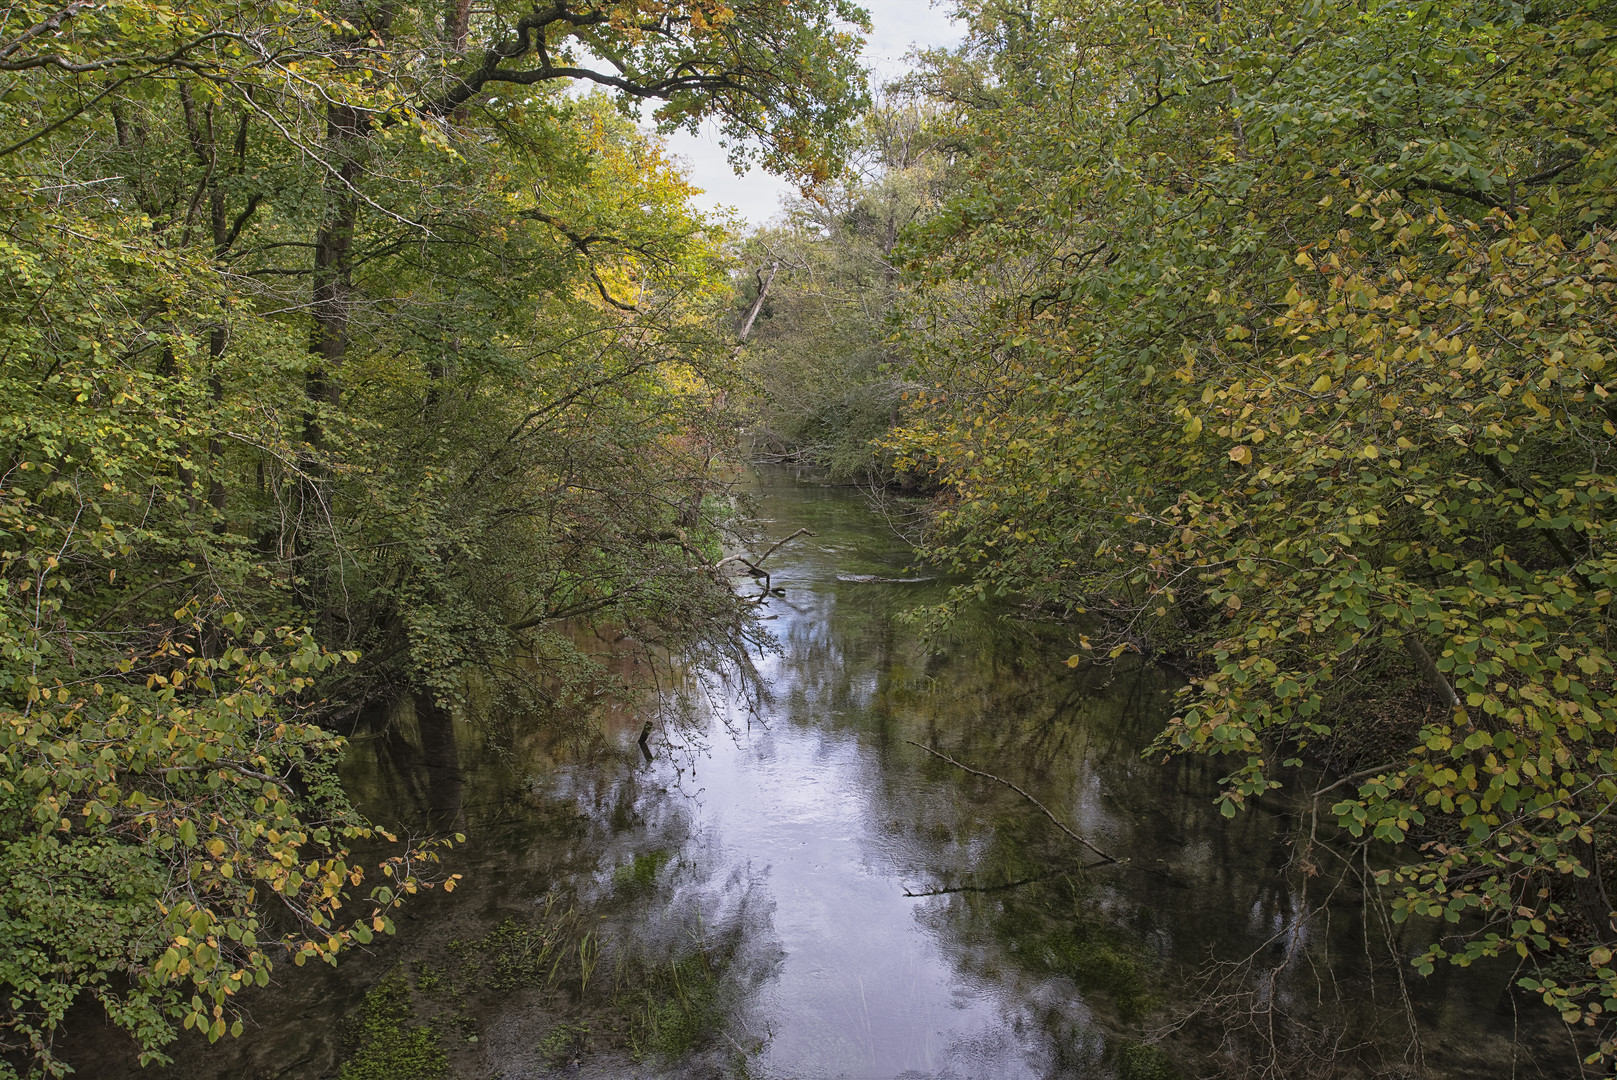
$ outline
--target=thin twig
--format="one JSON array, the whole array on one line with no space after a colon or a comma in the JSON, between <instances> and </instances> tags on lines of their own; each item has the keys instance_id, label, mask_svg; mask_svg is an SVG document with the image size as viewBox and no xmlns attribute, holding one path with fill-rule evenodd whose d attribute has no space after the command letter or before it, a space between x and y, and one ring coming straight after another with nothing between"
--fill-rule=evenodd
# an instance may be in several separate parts
<instances>
[{"instance_id":1,"label":"thin twig","mask_svg":"<svg viewBox=\"0 0 1617 1080\"><path fill-rule=\"evenodd\" d=\"M967 885L916 892L905 890L903 895L907 897L922 897L969 892L991 892L1007 890L1025 885L1044 881L1056 876L1055 872L1048 873L992 885Z\"/></svg>"},{"instance_id":2,"label":"thin twig","mask_svg":"<svg viewBox=\"0 0 1617 1080\"><path fill-rule=\"evenodd\" d=\"M1342 776L1330 784L1316 790L1312 795L1317 798L1345 784L1365 779L1381 773L1392 773L1407 764L1403 762L1393 762L1386 764L1380 765Z\"/></svg>"},{"instance_id":3,"label":"thin twig","mask_svg":"<svg viewBox=\"0 0 1617 1080\"><path fill-rule=\"evenodd\" d=\"M995 781L1018 793L1044 813L1046 817L1067 835L1101 858L1106 863L1115 863L1123 861L1099 848L1067 827L1046 807L1034 797L1017 785L996 775L969 767L930 747L912 740L906 741L930 754L959 768L968 773Z\"/></svg>"}]
</instances>

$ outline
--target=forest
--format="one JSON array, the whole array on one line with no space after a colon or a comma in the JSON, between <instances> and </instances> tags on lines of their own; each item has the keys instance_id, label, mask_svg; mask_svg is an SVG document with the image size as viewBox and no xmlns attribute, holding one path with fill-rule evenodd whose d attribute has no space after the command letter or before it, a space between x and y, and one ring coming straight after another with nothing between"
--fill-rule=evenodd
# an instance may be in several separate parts
<instances>
[{"instance_id":1,"label":"forest","mask_svg":"<svg viewBox=\"0 0 1617 1080\"><path fill-rule=\"evenodd\" d=\"M873 88L857 56L869 19L851 0L525 2L21 0L0 16L0 935L0 1077L70 1072L69 1014L102 1016L158 1065L182 1031L240 1036L259 986L379 940L420 895L461 886L455 835L414 836L357 811L337 772L348 740L393 700L444 711L490 702L543 726L634 686L579 645L577 627L610 627L656 666L700 665L767 647L755 602L735 588L736 552L760 551L758 525L728 492L741 462L789 460L861 487L952 588L913 618L935 635L987 600L1076 628L1075 669L1154 659L1186 679L1145 760L1211 758L1227 818L1317 770L1306 873L1351 883L1398 924L1428 924L1412 975L1514 957L1517 986L1565 1022L1591 1064L1617 1059L1617 680L1610 511L1617 494L1617 5L1604 0L955 1L963 44L917 54L909 75ZM663 135L715 125L732 152L801 186L772 224L749 232L701 210Z\"/></svg>"}]
</instances>

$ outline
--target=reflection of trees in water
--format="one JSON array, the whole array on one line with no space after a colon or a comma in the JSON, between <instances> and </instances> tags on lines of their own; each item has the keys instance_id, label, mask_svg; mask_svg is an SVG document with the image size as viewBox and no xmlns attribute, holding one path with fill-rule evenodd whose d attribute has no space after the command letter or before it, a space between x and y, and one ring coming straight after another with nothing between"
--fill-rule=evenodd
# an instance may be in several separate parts
<instances>
[{"instance_id":1,"label":"reflection of trees in water","mask_svg":"<svg viewBox=\"0 0 1617 1080\"><path fill-rule=\"evenodd\" d=\"M712 838L695 834L677 784L700 753L706 716L737 725L753 714L842 732L860 740L856 784L878 858L916 891L947 890L922 902L917 915L967 982L996 985L1007 1023L1044 1076L1083 1076L1113 1065L1119 1044L1159 1032L1190 1061L1216 1056L1233 1075L1395 1075L1410 1052L1395 935L1362 914L1363 897L1309 838L1305 818L1275 799L1226 821L1213 803L1222 763L1198 757L1164 763L1139 756L1166 716L1173 676L1146 664L1068 670L1058 662L1070 651L1052 628L985 617L962 620L950 637L924 647L898 612L939 598L936 587L844 582L818 573L814 592L798 590L770 609L784 648L748 669L686 673L661 685L670 709L658 750L675 774L672 793L650 782L656 771L614 760L604 742L591 751L610 767L564 767L538 795L508 778L559 756L534 736L506 738L500 764L466 734L430 752L430 727L406 727L378 743L374 798L430 816L454 810L475 835L466 901L484 929L558 886L575 902L618 912L605 922L616 941L637 943L649 965L689 944L692 919L714 932L731 1002L742 1002L780 957L770 914L758 882L707 851ZM1446 1060L1497 1063L1505 1035L1488 1033L1494 1000L1466 1015L1444 1003L1445 983L1415 983L1430 1031L1450 1027L1474 1056L1445 1049ZM1077 847L1015 794L921 755L911 739L1020 784L1080 833L1131 862L1083 873Z\"/></svg>"},{"instance_id":2,"label":"reflection of trees in water","mask_svg":"<svg viewBox=\"0 0 1617 1080\"><path fill-rule=\"evenodd\" d=\"M1450 1073L1422 1048L1435 1034L1411 1025L1412 997L1441 1002L1446 986L1404 979L1408 945L1364 912L1365 896L1352 877L1334 873L1302 814L1280 797L1226 820L1213 802L1222 764L1202 757L1147 762L1139 755L1167 718L1174 676L1144 663L1070 672L1058 663L1067 652L1045 627L990 619L963 620L950 638L925 648L898 616L896 604L915 597L900 586L837 585L782 628L787 651L772 673L772 690L789 715L857 732L872 751L865 779L866 813L884 851L917 892L941 890L921 916L965 974L1005 985L1001 1000L1044 1003L1018 1009L1053 1077L1094 1065L1093 1058L1071 1050L1099 1029L1124 1040L1156 1033L1185 1054L1235 1075L1395 1075L1411 1065L1441 1076L1509 1060L1509 1030L1501 1033L1490 1008L1466 1019L1443 1012L1443 1025L1464 1030L1466 1047L1442 1052ZM1080 850L1017 795L903 747L910 738L1021 785L1090 840L1131 859L1126 865L1079 872Z\"/></svg>"},{"instance_id":3,"label":"reflection of trees in water","mask_svg":"<svg viewBox=\"0 0 1617 1080\"><path fill-rule=\"evenodd\" d=\"M765 883L747 868L730 868L693 823L693 806L666 759L649 767L636 752L597 742L567 764L554 764L565 752L538 735L490 746L487 725L417 702L403 702L355 742L357 761L349 765L359 798L419 827L462 827L471 837L452 857L464 881L451 900L420 903L404 940L387 946L403 971L430 973L454 994L459 1026L479 1032L479 1042L452 1046L459 1075L529 1075L538 1034L565 1024L597 1030L591 1051L599 1060L580 1075L622 1076L629 1052L676 1048L683 1061L661 1073L671 1078L718 1075L742 1046L758 1043L742 1024L750 997L778 966L781 955ZM532 943L551 933L557 912L576 913L580 934L534 972L523 965ZM416 1020L426 1023L439 1005L433 994L415 993ZM600 950L586 986L578 968L579 945ZM698 707L704 691L693 682L683 687ZM292 1037L270 1025L266 1038Z\"/></svg>"}]
</instances>

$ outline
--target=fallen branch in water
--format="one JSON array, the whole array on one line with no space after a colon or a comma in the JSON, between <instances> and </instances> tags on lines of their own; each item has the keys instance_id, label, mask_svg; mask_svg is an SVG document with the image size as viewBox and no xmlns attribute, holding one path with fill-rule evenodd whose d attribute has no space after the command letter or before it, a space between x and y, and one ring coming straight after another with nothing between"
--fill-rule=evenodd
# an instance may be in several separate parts
<instances>
[{"instance_id":1,"label":"fallen branch in water","mask_svg":"<svg viewBox=\"0 0 1617 1080\"><path fill-rule=\"evenodd\" d=\"M1104 863L1116 863L1122 861L1099 848L1067 827L1046 807L1034 797L1017 785L996 775L969 767L930 747L912 740L905 740L912 745L971 774L992 780L1005 786L1016 792L1035 806L1054 824L1067 835L1101 858Z\"/></svg>"},{"instance_id":2,"label":"fallen branch in water","mask_svg":"<svg viewBox=\"0 0 1617 1080\"><path fill-rule=\"evenodd\" d=\"M761 578L764 583L760 595L751 602L762 603L768 599L772 591L772 580L768 571L762 568L762 564L780 548L790 541L802 535L817 536L810 528L802 527L771 545L763 554L755 559L744 554L737 554L721 560L712 567L716 571L733 562L739 562L749 570L755 579Z\"/></svg>"},{"instance_id":3,"label":"fallen branch in water","mask_svg":"<svg viewBox=\"0 0 1617 1080\"><path fill-rule=\"evenodd\" d=\"M1053 872L993 885L967 885L916 892L905 890L903 895L907 897L922 897L969 892L990 892L1007 890L1029 884L1038 883L1049 879L1057 875Z\"/></svg>"}]
</instances>

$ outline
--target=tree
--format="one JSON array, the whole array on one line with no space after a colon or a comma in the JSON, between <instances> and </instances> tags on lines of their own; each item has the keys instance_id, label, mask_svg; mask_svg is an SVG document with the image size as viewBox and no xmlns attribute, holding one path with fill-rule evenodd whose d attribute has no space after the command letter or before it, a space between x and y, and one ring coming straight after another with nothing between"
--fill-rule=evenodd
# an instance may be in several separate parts
<instances>
[{"instance_id":1,"label":"tree","mask_svg":"<svg viewBox=\"0 0 1617 1080\"><path fill-rule=\"evenodd\" d=\"M395 845L379 867L359 865L349 847L386 835L348 809L333 769L363 704L400 693L454 702L475 667L504 693L564 701L590 673L556 650L564 619L614 621L651 649L731 648L749 632L748 613L715 566L724 514L713 461L728 341L714 321L725 281L718 234L687 207L688 189L656 145L622 116L628 102L658 100L668 127L714 115L775 167L819 176L837 157L835 122L862 98L851 55L857 8L827 4L623 4L430 8L376 3L325 9L240 3L12 6L0 20L0 114L17 137L0 149L0 378L8 408L0 420L0 863L9 873L0 893L0 1050L59 1074L58 1024L74 1002L93 999L154 1061L182 1023L215 1038L237 1026L240 990L265 981L279 957L326 959L382 930L401 897L440 882L433 844ZM577 80L606 86L613 98L565 95Z\"/></svg>"},{"instance_id":2,"label":"tree","mask_svg":"<svg viewBox=\"0 0 1617 1080\"><path fill-rule=\"evenodd\" d=\"M907 385L900 372L902 363L888 343L888 322L902 286L895 252L901 233L936 210L946 169L927 108L894 97L875 108L860 127L849 169L843 177L785 205L781 226L761 231L747 242L742 261L761 266L755 282L743 280L743 298L750 303L769 285L745 358L745 367L758 391L748 404L755 450L824 466L837 476L884 482L893 478L890 459L877 444L896 419L899 400Z\"/></svg>"},{"instance_id":3,"label":"tree","mask_svg":"<svg viewBox=\"0 0 1617 1080\"><path fill-rule=\"evenodd\" d=\"M931 553L973 574L958 598L1012 590L1053 611L1093 621L1093 651L1181 650L1197 673L1158 750L1230 755L1226 813L1279 785L1278 767L1311 755L1346 774L1320 793L1348 839L1390 847L1397 866L1373 876L1394 918L1436 917L1445 929L1417 966L1516 952L1530 968L1560 955L1581 973L1521 977L1566 1017L1603 1033L1596 1054L1611 1054L1613 908L1607 887L1617 725L1609 648L1612 561L1604 509L1614 490L1608 368L1612 361L1611 11L1594 4L1169 5L1127 10L1054 2L965 4L973 35L960 53L936 58L925 77L934 98L952 109L963 154L958 192L912 242L908 344L930 389L917 397L897 445L948 488Z\"/></svg>"}]
</instances>

